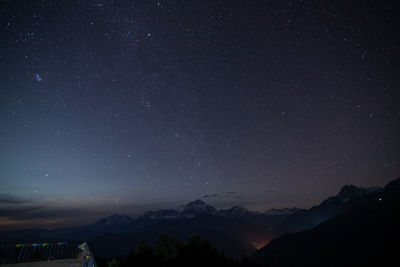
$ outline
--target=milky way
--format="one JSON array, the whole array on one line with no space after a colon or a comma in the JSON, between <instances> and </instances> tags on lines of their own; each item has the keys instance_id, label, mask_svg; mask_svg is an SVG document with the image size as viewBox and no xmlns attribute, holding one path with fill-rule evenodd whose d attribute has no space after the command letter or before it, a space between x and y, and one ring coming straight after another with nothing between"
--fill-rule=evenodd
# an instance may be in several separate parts
<instances>
[{"instance_id":1,"label":"milky way","mask_svg":"<svg viewBox=\"0 0 400 267\"><path fill-rule=\"evenodd\" d=\"M240 204L256 210L294 206L308 207L337 192L342 185L381 186L400 175L400 129L399 52L398 9L385 1L336 1L329 3L314 1L105 1L3 1L0 10L0 206L3 225L15 223L32 214L32 219L46 217L51 225L66 223L58 210L90 218L113 212L138 213L144 210L178 206L200 197L219 208ZM31 212L12 213L26 208Z\"/></svg>"}]
</instances>

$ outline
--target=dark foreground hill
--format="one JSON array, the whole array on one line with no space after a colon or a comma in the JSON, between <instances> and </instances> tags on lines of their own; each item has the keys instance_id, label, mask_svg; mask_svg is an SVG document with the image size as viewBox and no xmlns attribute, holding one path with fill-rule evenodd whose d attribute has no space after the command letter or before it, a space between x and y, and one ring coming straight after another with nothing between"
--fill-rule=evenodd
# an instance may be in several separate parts
<instances>
[{"instance_id":1,"label":"dark foreground hill","mask_svg":"<svg viewBox=\"0 0 400 267\"><path fill-rule=\"evenodd\" d=\"M138 231L127 233L107 233L99 236L89 241L95 255L106 255L109 257L116 257L127 253L138 244L140 240L144 240L149 244L153 244L159 235L164 234L169 234L173 235L182 242L194 235L198 236L207 241L215 248L219 250L223 249L226 255L230 257L241 258L245 255L250 255L254 253L256 249L252 244L253 240L264 239L272 239L269 232L263 229L269 229L271 225L275 225L281 218L278 216L269 217L235 218L226 218L207 214L203 214L186 220L177 220L161 221L154 223L142 228Z\"/></svg>"},{"instance_id":2,"label":"dark foreground hill","mask_svg":"<svg viewBox=\"0 0 400 267\"><path fill-rule=\"evenodd\" d=\"M235 260L227 258L222 250L217 250L210 245L207 241L203 241L199 237L193 236L184 242L179 242L174 236L168 235L160 235L155 242L153 246L147 246L142 240L135 249L131 251L127 257L123 257L115 258L110 260L98 259L97 264L98 262L99 267L107 266L132 267L130 266L145 267L151 267L155 266L160 267L205 267L203 266L212 267L263 267L264 265L258 264L250 261L246 258L239 260Z\"/></svg>"},{"instance_id":3,"label":"dark foreground hill","mask_svg":"<svg viewBox=\"0 0 400 267\"><path fill-rule=\"evenodd\" d=\"M252 259L268 264L274 267L299 266L399 266L398 252L400 247L400 178L391 182L381 191L367 194L350 208L336 217L325 222L310 230L285 235L272 241L253 255Z\"/></svg>"}]
</instances>

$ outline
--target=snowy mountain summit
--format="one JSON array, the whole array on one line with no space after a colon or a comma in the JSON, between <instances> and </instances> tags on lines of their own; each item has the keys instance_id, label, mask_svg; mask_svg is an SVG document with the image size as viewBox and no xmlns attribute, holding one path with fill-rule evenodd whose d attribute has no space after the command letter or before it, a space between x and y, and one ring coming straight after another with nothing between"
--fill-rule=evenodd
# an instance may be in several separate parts
<instances>
[{"instance_id":1,"label":"snowy mountain summit","mask_svg":"<svg viewBox=\"0 0 400 267\"><path fill-rule=\"evenodd\" d=\"M201 214L207 214L216 215L218 212L215 208L207 204L203 201L199 199L196 200L187 204L184 208L182 212L182 214L186 217L194 217Z\"/></svg>"},{"instance_id":2,"label":"snowy mountain summit","mask_svg":"<svg viewBox=\"0 0 400 267\"><path fill-rule=\"evenodd\" d=\"M332 205L330 204L342 205L364 196L372 192L375 192L382 189L377 187L373 188L363 188L357 187L353 185L346 185L341 188L341 189L338 194L327 199L322 202L321 205Z\"/></svg>"},{"instance_id":3,"label":"snowy mountain summit","mask_svg":"<svg viewBox=\"0 0 400 267\"><path fill-rule=\"evenodd\" d=\"M365 189L356 187L357 186L351 185L347 185L343 186L339 193L338 193L336 197L341 198L347 198L357 196L362 196L368 193L369 193L369 191Z\"/></svg>"},{"instance_id":4,"label":"snowy mountain summit","mask_svg":"<svg viewBox=\"0 0 400 267\"><path fill-rule=\"evenodd\" d=\"M251 211L242 206L235 206L229 209L219 211L219 215L223 217L234 218L241 218L256 215L258 215L258 213L253 211Z\"/></svg>"}]
</instances>

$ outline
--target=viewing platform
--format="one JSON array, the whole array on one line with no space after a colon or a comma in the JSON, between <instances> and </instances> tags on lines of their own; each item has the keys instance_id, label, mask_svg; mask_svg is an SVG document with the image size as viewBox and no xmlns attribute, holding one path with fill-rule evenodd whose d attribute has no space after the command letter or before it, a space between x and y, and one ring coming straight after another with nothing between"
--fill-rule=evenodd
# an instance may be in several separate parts
<instances>
[{"instance_id":1,"label":"viewing platform","mask_svg":"<svg viewBox=\"0 0 400 267\"><path fill-rule=\"evenodd\" d=\"M93 256L86 242L45 242L43 243L22 243L10 245L0 245L0 265L5 265L27 267L45 267L49 266L72 267L97 267Z\"/></svg>"}]
</instances>

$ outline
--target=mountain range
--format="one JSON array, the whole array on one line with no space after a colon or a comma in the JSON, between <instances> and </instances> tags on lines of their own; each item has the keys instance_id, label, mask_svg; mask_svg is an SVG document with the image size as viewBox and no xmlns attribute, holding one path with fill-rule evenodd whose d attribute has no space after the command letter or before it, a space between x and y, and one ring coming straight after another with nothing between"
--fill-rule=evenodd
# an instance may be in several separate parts
<instances>
[{"instance_id":1,"label":"mountain range","mask_svg":"<svg viewBox=\"0 0 400 267\"><path fill-rule=\"evenodd\" d=\"M225 255L236 258L240 258L244 255L253 256L255 260L268 263L275 262L274 258L270 260L270 253L277 244L281 244L280 238L286 238L293 233L299 234L306 230L322 226L325 222L338 217L357 206L370 203L370 199L384 193L388 189L374 188L365 189L346 184L337 194L323 201L319 204L309 209L288 208L284 209L272 209L263 213L251 211L241 206L237 206L223 210L218 210L201 200L196 200L187 204L180 210L168 209L146 212L136 218L118 214L114 214L91 224L78 227L63 228L51 230L33 229L8 232L0 232L0 240L5 243L31 242L69 240L87 240L95 254L108 258L126 255L143 239L150 244L161 234L166 233L172 234L182 241L193 235L197 235L206 240L215 248L224 250Z\"/></svg>"}]
</instances>

